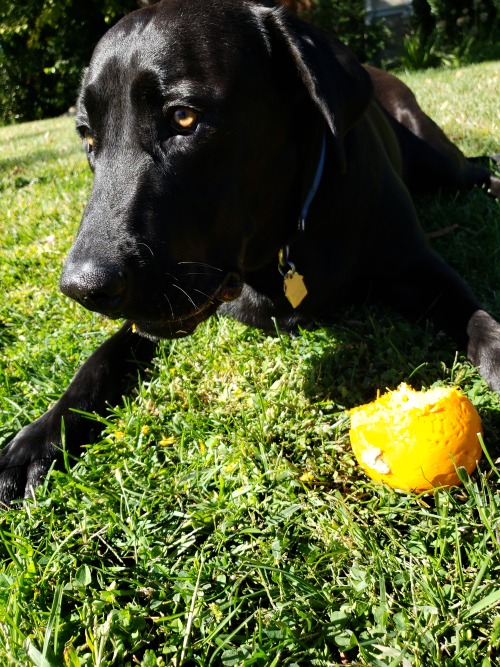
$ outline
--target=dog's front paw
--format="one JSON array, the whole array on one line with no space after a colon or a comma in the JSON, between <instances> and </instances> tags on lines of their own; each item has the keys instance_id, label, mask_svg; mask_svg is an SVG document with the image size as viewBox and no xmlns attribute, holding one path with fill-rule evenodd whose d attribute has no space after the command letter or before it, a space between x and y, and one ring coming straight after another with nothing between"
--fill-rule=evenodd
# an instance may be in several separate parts
<instances>
[{"instance_id":1,"label":"dog's front paw","mask_svg":"<svg viewBox=\"0 0 500 667\"><path fill-rule=\"evenodd\" d=\"M481 310L477 310L472 316L469 321L467 329L469 339L467 351L468 357L478 368L482 376L493 390L500 393L500 324L496 321L487 313Z\"/></svg>"},{"instance_id":2,"label":"dog's front paw","mask_svg":"<svg viewBox=\"0 0 500 667\"><path fill-rule=\"evenodd\" d=\"M34 422L23 428L5 447L0 453L0 510L6 508L15 500L31 496L34 490L43 480L54 460L61 458L60 437L60 419L57 431L53 426L50 411Z\"/></svg>"}]
</instances>

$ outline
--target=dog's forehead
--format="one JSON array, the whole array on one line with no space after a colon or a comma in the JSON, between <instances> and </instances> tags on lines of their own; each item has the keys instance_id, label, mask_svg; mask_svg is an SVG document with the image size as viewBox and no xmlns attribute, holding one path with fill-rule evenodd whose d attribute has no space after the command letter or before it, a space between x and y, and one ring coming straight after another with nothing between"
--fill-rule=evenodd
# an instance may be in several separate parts
<instances>
[{"instance_id":1,"label":"dog's forehead","mask_svg":"<svg viewBox=\"0 0 500 667\"><path fill-rule=\"evenodd\" d=\"M268 56L267 41L254 5L236 0L201 3L197 0L171 1L164 1L133 13L123 19L102 38L95 50L85 81L88 86L103 79L107 82L111 79L123 86L140 71L154 72L167 86L172 82L190 79L208 85L229 85L232 75L237 72L239 77L251 70L255 62Z\"/></svg>"}]
</instances>

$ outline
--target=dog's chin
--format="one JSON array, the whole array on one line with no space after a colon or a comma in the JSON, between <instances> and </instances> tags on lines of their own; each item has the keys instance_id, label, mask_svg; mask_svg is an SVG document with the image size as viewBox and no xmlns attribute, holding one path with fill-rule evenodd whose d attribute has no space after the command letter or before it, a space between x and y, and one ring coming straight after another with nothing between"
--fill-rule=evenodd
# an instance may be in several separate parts
<instances>
[{"instance_id":1,"label":"dog's chin","mask_svg":"<svg viewBox=\"0 0 500 667\"><path fill-rule=\"evenodd\" d=\"M186 337L193 333L198 325L215 313L221 303L211 303L200 311L189 316L175 320L153 321L138 321L134 322L134 328L139 334L152 339L158 339L165 338L169 339Z\"/></svg>"},{"instance_id":2,"label":"dog's chin","mask_svg":"<svg viewBox=\"0 0 500 667\"><path fill-rule=\"evenodd\" d=\"M206 320L213 315L222 304L236 299L240 296L243 286L239 277L234 274L230 274L223 282L212 298L196 310L177 318L167 319L166 320L134 321L134 328L139 334L152 339L158 339L165 338L169 339L186 337L193 333L199 324Z\"/></svg>"}]
</instances>

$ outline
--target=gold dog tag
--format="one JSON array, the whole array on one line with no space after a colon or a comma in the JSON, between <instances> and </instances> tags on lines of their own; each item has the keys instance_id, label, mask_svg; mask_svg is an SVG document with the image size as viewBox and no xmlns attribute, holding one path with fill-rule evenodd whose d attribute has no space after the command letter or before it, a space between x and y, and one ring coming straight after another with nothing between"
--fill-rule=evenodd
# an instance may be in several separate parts
<instances>
[{"instance_id":1,"label":"gold dog tag","mask_svg":"<svg viewBox=\"0 0 500 667\"><path fill-rule=\"evenodd\" d=\"M307 295L308 291L305 285L303 276L295 271L293 268L287 272L284 278L284 290L286 298L288 299L293 308L297 308L302 302Z\"/></svg>"}]
</instances>

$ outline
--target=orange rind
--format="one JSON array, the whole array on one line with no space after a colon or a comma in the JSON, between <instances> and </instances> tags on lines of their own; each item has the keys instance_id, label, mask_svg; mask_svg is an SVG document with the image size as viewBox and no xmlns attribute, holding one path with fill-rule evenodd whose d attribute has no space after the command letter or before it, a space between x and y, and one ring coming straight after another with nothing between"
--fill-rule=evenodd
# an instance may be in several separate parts
<instances>
[{"instance_id":1,"label":"orange rind","mask_svg":"<svg viewBox=\"0 0 500 667\"><path fill-rule=\"evenodd\" d=\"M394 391L390 391L370 403L350 410L351 421L350 438L355 457L367 475L374 480L383 482L391 487L405 491L422 492L439 487L449 487L461 484L457 469L463 467L469 475L474 471L482 453L481 445L478 435L482 435L481 419L474 405L459 389L447 387L436 387L422 393L403 383Z\"/></svg>"}]
</instances>

